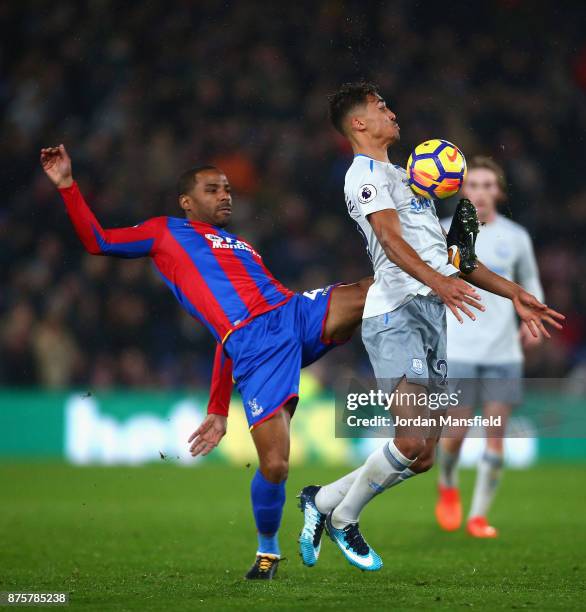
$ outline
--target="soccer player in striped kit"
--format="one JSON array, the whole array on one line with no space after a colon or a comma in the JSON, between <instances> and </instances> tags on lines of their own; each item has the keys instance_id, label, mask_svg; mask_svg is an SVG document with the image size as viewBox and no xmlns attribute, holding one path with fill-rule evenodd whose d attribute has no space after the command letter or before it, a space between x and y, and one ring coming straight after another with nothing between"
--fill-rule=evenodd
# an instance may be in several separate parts
<instances>
[{"instance_id":1,"label":"soccer player in striped kit","mask_svg":"<svg viewBox=\"0 0 586 612\"><path fill-rule=\"evenodd\" d=\"M527 348L538 344L542 338L535 338L524 325L519 325L513 306L510 301L485 291L479 290L486 310L477 314L477 322L466 321L460 326L452 319L447 320L448 341L447 345L450 379L454 381L463 380L461 402L456 417L470 417L476 406L482 406L484 417L501 417L501 425L487 431L486 447L478 465L475 489L467 522L467 531L471 536L481 538L495 538L499 532L487 522L487 515L502 473L503 463L503 440L512 407L521 402L523 367L523 347ZM543 301L543 292L530 236L523 227L498 213L497 206L505 197L506 182L502 168L490 158L476 157L470 161L462 193L475 205L479 221L483 224L476 240L476 254L492 270L510 280L514 280L539 299ZM459 428L442 438L438 460L439 474L439 497L436 507L436 515L439 525L446 531L458 530L462 521L462 506L458 487L457 466L460 451L466 432L465 428ZM450 219L442 221L445 228L449 227Z\"/></svg>"},{"instance_id":2,"label":"soccer player in striped kit","mask_svg":"<svg viewBox=\"0 0 586 612\"><path fill-rule=\"evenodd\" d=\"M178 181L178 202L186 217L159 216L132 227L104 230L90 209L72 175L71 162L64 145L41 150L41 164L46 174L59 190L77 234L88 253L126 258L150 257L165 283L188 313L208 328L217 343L214 371L207 417L189 439L192 455L207 454L217 445L226 432L229 401L234 380L242 397L246 414L259 459L259 467L251 483L251 498L258 535L257 559L245 577L252 579L273 579L280 557L278 534L285 498L285 485L288 473L290 420L298 403L300 369L315 361L338 344L346 341L361 321L367 291L372 281L371 277L350 285L334 285L300 294L293 293L276 280L265 266L260 255L248 242L224 229L231 217L232 199L228 178L214 166L200 166L186 171Z\"/></svg>"}]
</instances>

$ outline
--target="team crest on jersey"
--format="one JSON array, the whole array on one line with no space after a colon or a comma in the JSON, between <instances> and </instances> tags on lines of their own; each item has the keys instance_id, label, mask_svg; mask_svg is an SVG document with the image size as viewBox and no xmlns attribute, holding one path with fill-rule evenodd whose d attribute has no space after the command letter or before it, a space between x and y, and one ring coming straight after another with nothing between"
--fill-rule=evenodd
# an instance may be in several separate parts
<instances>
[{"instance_id":1,"label":"team crest on jersey","mask_svg":"<svg viewBox=\"0 0 586 612\"><path fill-rule=\"evenodd\" d=\"M423 374L423 364L422 360L417 358L413 358L412 360L412 364L411 368L413 372L419 375Z\"/></svg>"},{"instance_id":2,"label":"team crest on jersey","mask_svg":"<svg viewBox=\"0 0 586 612\"><path fill-rule=\"evenodd\" d=\"M374 185L370 184L366 184L361 186L358 193L358 199L362 204L366 204L372 201L377 195L377 191Z\"/></svg>"},{"instance_id":3,"label":"team crest on jersey","mask_svg":"<svg viewBox=\"0 0 586 612\"><path fill-rule=\"evenodd\" d=\"M257 400L256 398L252 398L254 399L248 401L248 404L251 410L251 415L254 417L259 416L263 411L264 410L262 406L258 405Z\"/></svg>"},{"instance_id":4,"label":"team crest on jersey","mask_svg":"<svg viewBox=\"0 0 586 612\"><path fill-rule=\"evenodd\" d=\"M204 235L212 244L212 248L240 250L244 250L260 257L258 253L247 243L241 240L235 238L222 236L208 233Z\"/></svg>"}]
</instances>

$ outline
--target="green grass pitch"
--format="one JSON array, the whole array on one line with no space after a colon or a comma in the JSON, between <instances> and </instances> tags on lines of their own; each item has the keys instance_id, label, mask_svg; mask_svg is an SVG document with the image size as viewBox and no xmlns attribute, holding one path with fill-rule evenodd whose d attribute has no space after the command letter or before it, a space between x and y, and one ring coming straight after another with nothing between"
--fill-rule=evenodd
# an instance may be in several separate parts
<instances>
[{"instance_id":1,"label":"green grass pitch","mask_svg":"<svg viewBox=\"0 0 586 612\"><path fill-rule=\"evenodd\" d=\"M383 557L385 566L379 573L362 573L348 565L329 540L325 539L319 564L313 568L304 568L297 554L296 541L301 516L294 497L302 485L330 480L345 472L340 468L293 468L288 483L288 495L281 537L283 553L287 558L273 583L246 583L241 577L253 560L256 541L247 491L253 468L229 468L214 464L191 469L163 463L139 468L77 468L61 464L1 464L0 469L1 504L0 519L0 591L70 591L72 609L102 610L329 609L498 609L573 610L585 608L586 528L586 466L553 465L506 473L491 517L502 533L497 541L475 541L463 533L443 534L434 524L435 470L377 498L363 514L363 532ZM460 480L468 504L474 473L464 471Z\"/></svg>"}]
</instances>

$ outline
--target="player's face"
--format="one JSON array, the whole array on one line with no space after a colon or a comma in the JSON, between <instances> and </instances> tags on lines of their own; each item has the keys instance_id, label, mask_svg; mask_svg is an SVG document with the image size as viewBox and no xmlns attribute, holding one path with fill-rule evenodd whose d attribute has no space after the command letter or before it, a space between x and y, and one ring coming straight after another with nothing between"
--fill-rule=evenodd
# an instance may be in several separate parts
<instances>
[{"instance_id":1,"label":"player's face","mask_svg":"<svg viewBox=\"0 0 586 612\"><path fill-rule=\"evenodd\" d=\"M400 139L400 128L397 122L396 115L387 107L385 102L381 96L377 94L369 94L367 97L367 102L364 106L364 112L362 118L367 133L375 139L390 145L396 142Z\"/></svg>"},{"instance_id":2,"label":"player's face","mask_svg":"<svg viewBox=\"0 0 586 612\"><path fill-rule=\"evenodd\" d=\"M232 210L232 203L231 188L227 178L224 174L215 170L206 170L198 173L195 186L189 195L189 203L190 209L186 209L189 218L221 227L226 226L231 218ZM188 214L191 210L192 215Z\"/></svg>"},{"instance_id":3,"label":"player's face","mask_svg":"<svg viewBox=\"0 0 586 612\"><path fill-rule=\"evenodd\" d=\"M468 171L462 190L464 197L468 198L475 205L480 220L483 220L495 213L498 202L501 197L501 192L496 174L492 170L485 168L475 168Z\"/></svg>"}]
</instances>

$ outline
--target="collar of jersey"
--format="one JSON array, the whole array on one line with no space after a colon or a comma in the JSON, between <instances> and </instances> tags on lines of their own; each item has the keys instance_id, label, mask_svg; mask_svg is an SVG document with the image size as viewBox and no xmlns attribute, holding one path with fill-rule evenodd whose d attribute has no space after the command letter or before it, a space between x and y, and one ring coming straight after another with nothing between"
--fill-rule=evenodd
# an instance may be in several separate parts
<instances>
[{"instance_id":1,"label":"collar of jersey","mask_svg":"<svg viewBox=\"0 0 586 612\"><path fill-rule=\"evenodd\" d=\"M185 222L186 222L191 225L199 225L214 229L215 230L219 231L223 229L223 228L214 225L199 221L191 220L187 218L184 218Z\"/></svg>"},{"instance_id":2,"label":"collar of jersey","mask_svg":"<svg viewBox=\"0 0 586 612\"><path fill-rule=\"evenodd\" d=\"M371 157L364 154L355 154L354 157L355 160L358 157L363 157L373 162L387 164L391 164L391 162L383 162L379 160L377 160Z\"/></svg>"}]
</instances>

